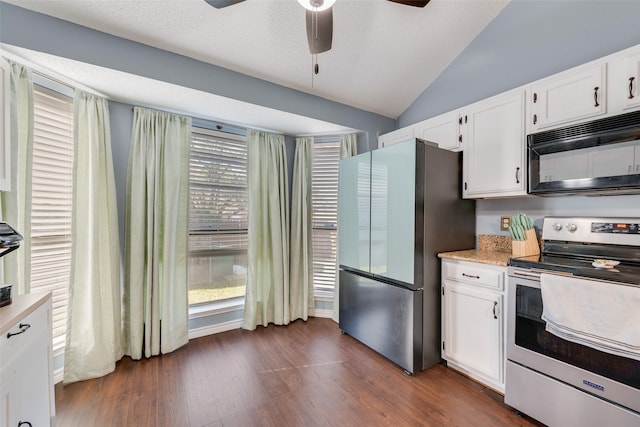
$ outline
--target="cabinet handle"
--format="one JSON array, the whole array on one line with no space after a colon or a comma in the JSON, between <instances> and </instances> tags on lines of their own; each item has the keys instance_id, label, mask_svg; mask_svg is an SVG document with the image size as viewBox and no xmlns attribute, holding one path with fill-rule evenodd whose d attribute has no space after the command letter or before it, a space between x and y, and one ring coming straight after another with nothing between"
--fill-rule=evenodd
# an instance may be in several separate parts
<instances>
[{"instance_id":1,"label":"cabinet handle","mask_svg":"<svg viewBox=\"0 0 640 427\"><path fill-rule=\"evenodd\" d=\"M19 325L20 331L15 333L9 332L7 334L7 339L11 338L13 336L19 335L27 331L30 327L30 326L31 325L27 324L20 323Z\"/></svg>"},{"instance_id":2,"label":"cabinet handle","mask_svg":"<svg viewBox=\"0 0 640 427\"><path fill-rule=\"evenodd\" d=\"M634 98L633 91L633 82L635 79L635 77L630 77L629 80L629 94L628 99L632 99Z\"/></svg>"},{"instance_id":3,"label":"cabinet handle","mask_svg":"<svg viewBox=\"0 0 640 427\"><path fill-rule=\"evenodd\" d=\"M19 421L18 426L19 427L23 426L24 425L29 427L33 427L32 426L31 422L25 421Z\"/></svg>"},{"instance_id":4,"label":"cabinet handle","mask_svg":"<svg viewBox=\"0 0 640 427\"><path fill-rule=\"evenodd\" d=\"M534 125L537 124L537 114L534 114L533 119L533 123Z\"/></svg>"},{"instance_id":5,"label":"cabinet handle","mask_svg":"<svg viewBox=\"0 0 640 427\"><path fill-rule=\"evenodd\" d=\"M480 279L480 276L476 275L471 275L464 273L462 273L462 276L470 278L479 279Z\"/></svg>"},{"instance_id":6,"label":"cabinet handle","mask_svg":"<svg viewBox=\"0 0 640 427\"><path fill-rule=\"evenodd\" d=\"M594 90L594 97L595 105L593 106L597 107L601 104L598 103L598 93L599 87L595 87Z\"/></svg>"},{"instance_id":7,"label":"cabinet handle","mask_svg":"<svg viewBox=\"0 0 640 427\"><path fill-rule=\"evenodd\" d=\"M533 103L536 103L537 101L537 93L534 93L533 96Z\"/></svg>"},{"instance_id":8,"label":"cabinet handle","mask_svg":"<svg viewBox=\"0 0 640 427\"><path fill-rule=\"evenodd\" d=\"M463 124L463 120L461 115L459 118L459 125L462 125Z\"/></svg>"},{"instance_id":9,"label":"cabinet handle","mask_svg":"<svg viewBox=\"0 0 640 427\"><path fill-rule=\"evenodd\" d=\"M466 124L468 120L466 119L468 119L467 115L465 115L465 119L464 120L465 124Z\"/></svg>"},{"instance_id":10,"label":"cabinet handle","mask_svg":"<svg viewBox=\"0 0 640 427\"><path fill-rule=\"evenodd\" d=\"M496 306L497 308L498 302L496 301L494 301L493 310L493 315L494 319L498 319L496 311Z\"/></svg>"},{"instance_id":11,"label":"cabinet handle","mask_svg":"<svg viewBox=\"0 0 640 427\"><path fill-rule=\"evenodd\" d=\"M465 182L464 185L464 190L467 190L467 182Z\"/></svg>"},{"instance_id":12,"label":"cabinet handle","mask_svg":"<svg viewBox=\"0 0 640 427\"><path fill-rule=\"evenodd\" d=\"M460 134L458 139L461 144L462 142L462 134L461 136Z\"/></svg>"},{"instance_id":13,"label":"cabinet handle","mask_svg":"<svg viewBox=\"0 0 640 427\"><path fill-rule=\"evenodd\" d=\"M636 165L636 172L640 172L640 164L638 165Z\"/></svg>"},{"instance_id":14,"label":"cabinet handle","mask_svg":"<svg viewBox=\"0 0 640 427\"><path fill-rule=\"evenodd\" d=\"M520 171L520 167L516 167L515 175L516 183L520 183L519 173Z\"/></svg>"}]
</instances>

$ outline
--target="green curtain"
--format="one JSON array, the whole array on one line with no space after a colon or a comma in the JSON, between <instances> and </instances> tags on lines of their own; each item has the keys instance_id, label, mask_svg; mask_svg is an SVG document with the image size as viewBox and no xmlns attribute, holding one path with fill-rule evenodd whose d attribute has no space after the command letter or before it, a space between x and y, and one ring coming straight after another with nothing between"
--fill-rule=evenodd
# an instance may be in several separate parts
<instances>
[{"instance_id":1,"label":"green curtain","mask_svg":"<svg viewBox=\"0 0 640 427\"><path fill-rule=\"evenodd\" d=\"M171 352L188 342L188 285L187 281L188 243L188 191L189 150L191 135L191 118L135 107L128 166L125 223L125 266L123 303L124 309L123 329L125 344L125 353L136 359Z\"/></svg>"},{"instance_id":2,"label":"green curtain","mask_svg":"<svg viewBox=\"0 0 640 427\"><path fill-rule=\"evenodd\" d=\"M357 132L352 134L346 134L341 136L340 141L340 158L342 159L351 157L357 155ZM339 321L339 256L338 249L336 249L336 274L334 292L333 310L332 319L337 322ZM338 239L339 237L339 229L338 231Z\"/></svg>"},{"instance_id":3,"label":"green curtain","mask_svg":"<svg viewBox=\"0 0 640 427\"><path fill-rule=\"evenodd\" d=\"M248 271L243 324L243 329L254 330L258 324L266 326L270 323L285 325L290 322L289 283L289 234L287 170L284 136L251 130L247 134L248 156L248 195L249 199L248 258Z\"/></svg>"},{"instance_id":4,"label":"green curtain","mask_svg":"<svg viewBox=\"0 0 640 427\"><path fill-rule=\"evenodd\" d=\"M24 237L19 249L2 258L4 278L3 283L14 284L13 293L22 294L30 292L30 275L31 183L31 170L33 146L33 87L30 69L19 64L10 62L10 94L11 170L10 176L11 182L11 192L0 192L0 198L2 206L2 219L14 228Z\"/></svg>"},{"instance_id":5,"label":"green curtain","mask_svg":"<svg viewBox=\"0 0 640 427\"><path fill-rule=\"evenodd\" d=\"M296 146L294 164L292 190L291 225L290 274L290 294L291 316L292 321L299 318L307 320L309 315L314 315L313 264L312 219L312 176L313 148L314 140L311 136L302 138L296 138Z\"/></svg>"},{"instance_id":6,"label":"green curtain","mask_svg":"<svg viewBox=\"0 0 640 427\"><path fill-rule=\"evenodd\" d=\"M74 146L72 248L70 283L64 366L64 383L103 376L115 370L115 362L123 357L121 337L120 251L118 232L118 214L111 146L108 100L77 90L74 99Z\"/></svg>"}]
</instances>

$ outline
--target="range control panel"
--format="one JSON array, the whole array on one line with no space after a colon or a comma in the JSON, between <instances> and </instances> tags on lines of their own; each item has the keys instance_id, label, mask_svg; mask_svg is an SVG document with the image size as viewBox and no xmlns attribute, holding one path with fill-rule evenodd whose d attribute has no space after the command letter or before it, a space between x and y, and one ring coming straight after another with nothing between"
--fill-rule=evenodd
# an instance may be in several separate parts
<instances>
[{"instance_id":1,"label":"range control panel","mask_svg":"<svg viewBox=\"0 0 640 427\"><path fill-rule=\"evenodd\" d=\"M542 232L542 239L544 240L622 245L640 246L640 218L635 217L631 218L597 217L545 217L543 221Z\"/></svg>"},{"instance_id":2,"label":"range control panel","mask_svg":"<svg viewBox=\"0 0 640 427\"><path fill-rule=\"evenodd\" d=\"M640 224L636 223L615 223L593 222L591 225L591 232L596 233L609 233L636 234L640 234Z\"/></svg>"}]
</instances>

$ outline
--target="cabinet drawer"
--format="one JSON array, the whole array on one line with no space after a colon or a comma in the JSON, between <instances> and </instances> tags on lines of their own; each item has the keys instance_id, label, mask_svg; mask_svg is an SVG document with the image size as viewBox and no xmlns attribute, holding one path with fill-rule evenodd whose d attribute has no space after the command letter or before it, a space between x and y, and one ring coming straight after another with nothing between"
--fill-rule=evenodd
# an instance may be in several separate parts
<instances>
[{"instance_id":1,"label":"cabinet drawer","mask_svg":"<svg viewBox=\"0 0 640 427\"><path fill-rule=\"evenodd\" d=\"M445 261L443 264L443 274L445 278L471 284L475 284L481 286L502 291L504 288L504 279L505 269L477 263L469 262L457 262Z\"/></svg>"},{"instance_id":2,"label":"cabinet drawer","mask_svg":"<svg viewBox=\"0 0 640 427\"><path fill-rule=\"evenodd\" d=\"M25 354L35 341L47 339L48 321L48 304L44 304L12 326L7 333L0 337L0 358L3 368L10 365L15 358Z\"/></svg>"}]
</instances>

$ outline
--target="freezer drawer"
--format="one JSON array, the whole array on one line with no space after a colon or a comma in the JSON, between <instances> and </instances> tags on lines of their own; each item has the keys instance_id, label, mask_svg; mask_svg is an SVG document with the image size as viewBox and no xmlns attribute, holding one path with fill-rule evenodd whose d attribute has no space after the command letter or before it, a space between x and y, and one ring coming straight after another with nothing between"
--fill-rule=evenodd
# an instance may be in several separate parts
<instances>
[{"instance_id":1,"label":"freezer drawer","mask_svg":"<svg viewBox=\"0 0 640 427\"><path fill-rule=\"evenodd\" d=\"M422 309L423 291L409 289L375 280L369 277L340 269L339 275L340 288L339 326L341 330L394 362L410 373L414 373L422 370Z\"/></svg>"}]
</instances>

